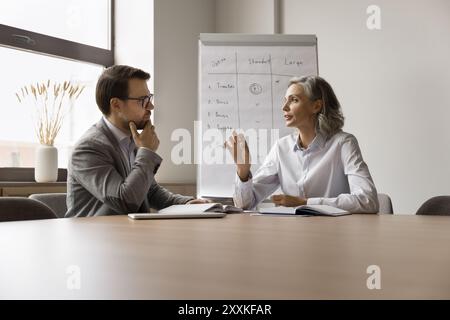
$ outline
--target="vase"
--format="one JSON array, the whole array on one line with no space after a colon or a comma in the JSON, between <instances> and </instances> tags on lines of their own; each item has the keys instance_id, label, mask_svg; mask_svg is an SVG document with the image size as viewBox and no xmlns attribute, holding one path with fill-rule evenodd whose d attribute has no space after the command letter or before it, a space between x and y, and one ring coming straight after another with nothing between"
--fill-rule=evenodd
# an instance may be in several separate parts
<instances>
[{"instance_id":1,"label":"vase","mask_svg":"<svg viewBox=\"0 0 450 320\"><path fill-rule=\"evenodd\" d=\"M58 174L58 151L56 147L52 146L43 145L39 145L36 150L35 159L35 182L56 182Z\"/></svg>"}]
</instances>

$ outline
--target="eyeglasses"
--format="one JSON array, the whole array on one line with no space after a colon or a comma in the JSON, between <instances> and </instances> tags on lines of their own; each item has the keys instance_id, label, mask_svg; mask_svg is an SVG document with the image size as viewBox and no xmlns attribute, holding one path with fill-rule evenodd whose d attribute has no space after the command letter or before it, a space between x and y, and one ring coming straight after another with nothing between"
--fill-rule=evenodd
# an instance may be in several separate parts
<instances>
[{"instance_id":1,"label":"eyeglasses","mask_svg":"<svg viewBox=\"0 0 450 320\"><path fill-rule=\"evenodd\" d=\"M144 108L150 103L148 102L153 102L153 98L154 96L153 94L149 94L149 95L137 98L129 97L125 97L121 99L124 100L135 100L140 101L142 109L143 108Z\"/></svg>"}]
</instances>

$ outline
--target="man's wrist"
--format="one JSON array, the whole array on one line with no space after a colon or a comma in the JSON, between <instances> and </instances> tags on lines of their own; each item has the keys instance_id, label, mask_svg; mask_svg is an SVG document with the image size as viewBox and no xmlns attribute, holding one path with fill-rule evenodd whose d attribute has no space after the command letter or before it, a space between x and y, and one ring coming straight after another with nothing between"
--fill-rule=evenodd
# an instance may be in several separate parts
<instances>
[{"instance_id":1,"label":"man's wrist","mask_svg":"<svg viewBox=\"0 0 450 320\"><path fill-rule=\"evenodd\" d=\"M150 148L151 147L142 146L138 148L143 148L149 150L153 152L155 152L157 151Z\"/></svg>"},{"instance_id":2,"label":"man's wrist","mask_svg":"<svg viewBox=\"0 0 450 320\"><path fill-rule=\"evenodd\" d=\"M149 164L153 166L154 167L150 170L155 174L159 168L162 161L162 159L157 153L146 147L139 147L136 156L140 155L144 156L145 159L149 160Z\"/></svg>"}]
</instances>

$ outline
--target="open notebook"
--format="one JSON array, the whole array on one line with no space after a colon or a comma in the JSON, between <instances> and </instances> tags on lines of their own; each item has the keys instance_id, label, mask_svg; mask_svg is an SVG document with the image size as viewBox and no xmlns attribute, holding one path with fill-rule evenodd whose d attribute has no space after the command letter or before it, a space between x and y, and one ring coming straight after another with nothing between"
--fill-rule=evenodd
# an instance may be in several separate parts
<instances>
[{"instance_id":1,"label":"open notebook","mask_svg":"<svg viewBox=\"0 0 450 320\"><path fill-rule=\"evenodd\" d=\"M206 204L173 205L166 208L160 210L156 213L131 213L127 215L133 219L157 219L180 218L219 218L224 216L228 213L239 213L244 211L240 208L229 205L223 205L219 203L208 203Z\"/></svg>"},{"instance_id":2,"label":"open notebook","mask_svg":"<svg viewBox=\"0 0 450 320\"><path fill-rule=\"evenodd\" d=\"M173 205L163 209L159 210L158 213L174 213L189 212L193 213L206 212L217 212L234 213L243 212L243 209L229 205L223 205L220 203L208 203L204 204L200 204L178 205Z\"/></svg>"},{"instance_id":3,"label":"open notebook","mask_svg":"<svg viewBox=\"0 0 450 320\"><path fill-rule=\"evenodd\" d=\"M272 207L260 208L259 212L262 214L271 214L290 215L313 216L337 216L350 215L351 213L347 211L341 209L326 205L304 205L297 207L286 207L282 206Z\"/></svg>"}]
</instances>

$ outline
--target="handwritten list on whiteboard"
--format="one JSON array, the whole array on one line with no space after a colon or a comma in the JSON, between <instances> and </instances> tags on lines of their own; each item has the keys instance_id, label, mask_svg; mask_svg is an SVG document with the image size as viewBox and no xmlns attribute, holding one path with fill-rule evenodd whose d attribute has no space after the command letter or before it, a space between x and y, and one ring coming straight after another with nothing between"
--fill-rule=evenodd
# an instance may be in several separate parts
<instances>
[{"instance_id":1,"label":"handwritten list on whiteboard","mask_svg":"<svg viewBox=\"0 0 450 320\"><path fill-rule=\"evenodd\" d=\"M200 43L199 112L202 136L210 129L220 129L224 135L234 129L246 130L251 129L261 133L264 128L268 132L272 129L279 129L279 138L292 132L292 128L286 128L282 110L284 97L290 79L295 76L317 75L317 45L291 45L285 46L263 45L207 45ZM235 165L230 164L230 157L224 164L218 163L200 163L198 170L198 196L231 197L233 192L233 186L235 175ZM271 145L264 148L257 148L254 143L250 147L252 158L257 160L252 166L252 172L256 171L270 149ZM208 142L201 141L200 153L209 147ZM228 155L224 152L224 158Z\"/></svg>"}]
</instances>

